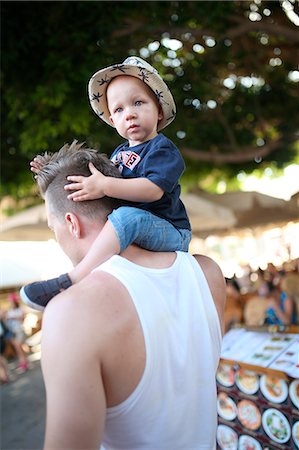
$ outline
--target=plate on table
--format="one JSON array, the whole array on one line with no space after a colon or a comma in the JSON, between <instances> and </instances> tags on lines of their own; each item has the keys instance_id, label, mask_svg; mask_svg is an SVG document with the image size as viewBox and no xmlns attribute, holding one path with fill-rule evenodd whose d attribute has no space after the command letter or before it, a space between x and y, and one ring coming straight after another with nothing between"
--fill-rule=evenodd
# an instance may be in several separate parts
<instances>
[{"instance_id":1,"label":"plate on table","mask_svg":"<svg viewBox=\"0 0 299 450\"><path fill-rule=\"evenodd\" d=\"M261 423L261 414L259 410L253 402L249 400L241 400L238 404L237 409L238 407L238 418L241 424L245 427L250 430L256 430L260 427Z\"/></svg>"},{"instance_id":2,"label":"plate on table","mask_svg":"<svg viewBox=\"0 0 299 450\"><path fill-rule=\"evenodd\" d=\"M250 436L246 435L241 435L239 439L239 443L238 450L262 450L262 448L260 444L257 440Z\"/></svg>"},{"instance_id":3,"label":"plate on table","mask_svg":"<svg viewBox=\"0 0 299 450\"><path fill-rule=\"evenodd\" d=\"M261 391L266 398L270 401L276 403L281 403L287 399L288 393L288 387L286 381L282 379L268 375L262 375L260 382L260 387Z\"/></svg>"},{"instance_id":4,"label":"plate on table","mask_svg":"<svg viewBox=\"0 0 299 450\"><path fill-rule=\"evenodd\" d=\"M299 409L299 380L294 380L290 383L289 390L289 394L292 401L295 406L295 407Z\"/></svg>"},{"instance_id":5,"label":"plate on table","mask_svg":"<svg viewBox=\"0 0 299 450\"><path fill-rule=\"evenodd\" d=\"M278 410L273 408L269 408L263 413L262 420L263 427L267 435L274 441L278 443L285 443L289 440L291 436L291 432L290 425L286 417Z\"/></svg>"},{"instance_id":6,"label":"plate on table","mask_svg":"<svg viewBox=\"0 0 299 450\"><path fill-rule=\"evenodd\" d=\"M246 394L253 394L257 392L259 388L259 379L258 375L254 372L247 370L241 369L237 372L236 377L236 384L240 390Z\"/></svg>"},{"instance_id":7,"label":"plate on table","mask_svg":"<svg viewBox=\"0 0 299 450\"><path fill-rule=\"evenodd\" d=\"M234 371L232 367L233 366L227 365L229 364L220 363L217 370L216 377L217 381L222 385L225 387L229 387L233 386L235 380Z\"/></svg>"},{"instance_id":8,"label":"plate on table","mask_svg":"<svg viewBox=\"0 0 299 450\"><path fill-rule=\"evenodd\" d=\"M298 449L299 449L299 421L298 421L294 423L292 429L292 437L294 442Z\"/></svg>"},{"instance_id":9,"label":"plate on table","mask_svg":"<svg viewBox=\"0 0 299 450\"><path fill-rule=\"evenodd\" d=\"M221 450L237 450L238 446L238 436L236 432L231 428L225 425L220 424L217 428L217 442Z\"/></svg>"},{"instance_id":10,"label":"plate on table","mask_svg":"<svg viewBox=\"0 0 299 450\"><path fill-rule=\"evenodd\" d=\"M226 393L220 392L217 397L217 411L220 417L222 417L222 418L230 421L235 419L237 415L237 407L235 403Z\"/></svg>"}]
</instances>

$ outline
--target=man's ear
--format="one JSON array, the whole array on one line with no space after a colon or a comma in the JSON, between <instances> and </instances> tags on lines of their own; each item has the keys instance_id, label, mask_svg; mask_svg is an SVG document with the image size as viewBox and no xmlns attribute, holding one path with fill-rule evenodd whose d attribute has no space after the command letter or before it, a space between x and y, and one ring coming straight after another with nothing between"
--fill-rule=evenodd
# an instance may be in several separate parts
<instances>
[{"instance_id":1,"label":"man's ear","mask_svg":"<svg viewBox=\"0 0 299 450\"><path fill-rule=\"evenodd\" d=\"M81 236L81 225L79 220L77 216L73 213L67 212L65 215L65 220L68 227L68 229L71 235L76 238L80 238Z\"/></svg>"}]
</instances>

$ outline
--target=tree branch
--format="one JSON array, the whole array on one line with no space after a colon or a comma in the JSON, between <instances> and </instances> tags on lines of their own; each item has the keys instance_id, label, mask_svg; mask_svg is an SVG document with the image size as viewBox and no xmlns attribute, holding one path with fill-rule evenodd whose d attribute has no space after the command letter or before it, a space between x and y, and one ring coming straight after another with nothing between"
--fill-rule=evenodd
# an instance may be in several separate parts
<instances>
[{"instance_id":1,"label":"tree branch","mask_svg":"<svg viewBox=\"0 0 299 450\"><path fill-rule=\"evenodd\" d=\"M238 37L251 31L267 32L271 35L283 36L288 39L294 42L299 42L299 35L298 30L289 28L284 26L277 23L270 23L265 21L261 21L253 22L247 19L240 17L235 16L231 18L234 22L239 23L239 26L233 28L228 30L223 37L232 39Z\"/></svg>"},{"instance_id":2,"label":"tree branch","mask_svg":"<svg viewBox=\"0 0 299 450\"><path fill-rule=\"evenodd\" d=\"M218 117L219 121L222 125L225 131L229 141L231 148L236 153L238 148L236 139L232 129L223 113L222 108L219 106L220 107L216 108L215 112Z\"/></svg>"},{"instance_id":3,"label":"tree branch","mask_svg":"<svg viewBox=\"0 0 299 450\"><path fill-rule=\"evenodd\" d=\"M110 36L112 39L123 37L129 35L131 35L135 32L140 29L144 29L145 24L143 22L128 18L124 18L125 23L123 27L113 31Z\"/></svg>"},{"instance_id":4,"label":"tree branch","mask_svg":"<svg viewBox=\"0 0 299 450\"><path fill-rule=\"evenodd\" d=\"M171 31L171 37L181 39L184 34L189 33L201 41L204 41L203 35L209 35L213 36L218 40L223 40L228 38L232 39L240 36L252 31L266 32L270 35L282 36L295 43L299 42L299 35L298 30L289 28L278 24L277 22L271 23L265 20L257 22L253 22L248 19L237 16L231 18L232 22L239 24L238 26L233 26L226 31L222 36L215 36L215 30L202 29L183 27L178 27L172 26ZM142 30L144 34L146 29L148 33L153 38L160 39L162 34L165 32L165 28L161 27L153 27L143 22L127 18L126 20L126 24L122 29L114 30L111 34L111 38L117 38L129 35L138 30Z\"/></svg>"},{"instance_id":5,"label":"tree branch","mask_svg":"<svg viewBox=\"0 0 299 450\"><path fill-rule=\"evenodd\" d=\"M186 148L180 149L183 156L187 157L195 161L201 161L217 163L223 163L238 164L244 162L248 162L258 158L263 158L268 155L275 150L283 143L279 140L270 142L262 147L248 147L250 146L239 147L238 152L230 153L225 153L196 150L194 149Z\"/></svg>"}]
</instances>

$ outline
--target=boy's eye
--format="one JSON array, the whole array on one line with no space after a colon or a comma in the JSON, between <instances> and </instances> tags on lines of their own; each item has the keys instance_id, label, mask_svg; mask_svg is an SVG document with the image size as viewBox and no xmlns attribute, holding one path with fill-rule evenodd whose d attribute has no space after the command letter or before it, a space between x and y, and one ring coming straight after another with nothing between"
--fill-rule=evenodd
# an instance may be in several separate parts
<instances>
[{"instance_id":1,"label":"boy's eye","mask_svg":"<svg viewBox=\"0 0 299 450\"><path fill-rule=\"evenodd\" d=\"M115 112L118 113L122 112L123 108L119 107L117 108L116 108Z\"/></svg>"},{"instance_id":2,"label":"boy's eye","mask_svg":"<svg viewBox=\"0 0 299 450\"><path fill-rule=\"evenodd\" d=\"M135 102L135 106L138 106L142 105L143 102L140 100L139 100Z\"/></svg>"}]
</instances>

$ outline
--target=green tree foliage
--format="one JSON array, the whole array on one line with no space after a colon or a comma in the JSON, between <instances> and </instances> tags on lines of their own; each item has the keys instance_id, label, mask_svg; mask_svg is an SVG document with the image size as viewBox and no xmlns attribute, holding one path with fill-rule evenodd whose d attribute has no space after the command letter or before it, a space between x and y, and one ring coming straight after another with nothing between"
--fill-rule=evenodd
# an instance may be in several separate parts
<instances>
[{"instance_id":1,"label":"green tree foliage","mask_svg":"<svg viewBox=\"0 0 299 450\"><path fill-rule=\"evenodd\" d=\"M182 150L187 166L184 183L204 185L207 180L233 179L241 170L248 173L268 166L282 167L296 159L296 135L299 123L298 106L298 17L294 0L274 1L166 1L136 2L119 1L2 2L2 57L1 77L2 125L1 132L2 154L2 193L24 198L32 187L32 178L27 168L33 156L44 151L56 151L65 143L75 139L82 140L109 155L121 139L112 128L101 122L91 110L87 97L87 83L92 74L98 69L125 59L127 55L139 55L154 65L161 73L174 95L178 109L177 119L167 128L166 133Z\"/></svg>"}]
</instances>

